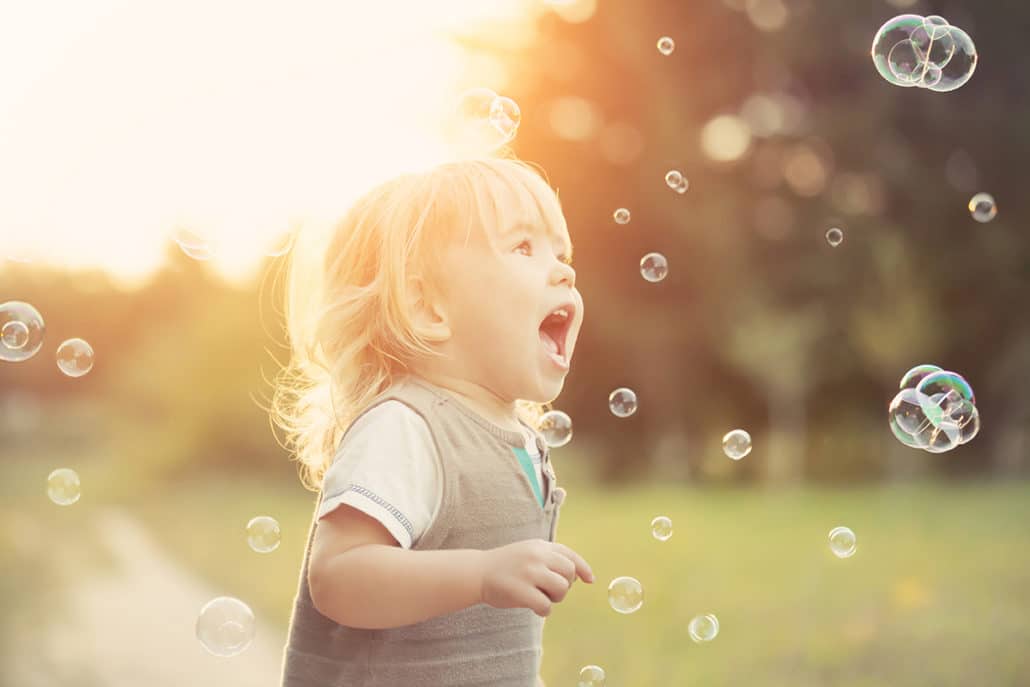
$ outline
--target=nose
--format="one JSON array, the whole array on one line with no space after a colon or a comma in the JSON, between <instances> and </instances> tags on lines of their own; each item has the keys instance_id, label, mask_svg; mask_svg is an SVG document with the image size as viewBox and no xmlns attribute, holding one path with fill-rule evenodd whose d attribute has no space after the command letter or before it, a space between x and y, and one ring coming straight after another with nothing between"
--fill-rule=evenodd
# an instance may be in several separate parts
<instances>
[{"instance_id":1,"label":"nose","mask_svg":"<svg viewBox=\"0 0 1030 687\"><path fill-rule=\"evenodd\" d=\"M558 260L551 276L552 284L559 285L566 282L571 287L575 287L575 282L576 274L575 270L572 266Z\"/></svg>"}]
</instances>

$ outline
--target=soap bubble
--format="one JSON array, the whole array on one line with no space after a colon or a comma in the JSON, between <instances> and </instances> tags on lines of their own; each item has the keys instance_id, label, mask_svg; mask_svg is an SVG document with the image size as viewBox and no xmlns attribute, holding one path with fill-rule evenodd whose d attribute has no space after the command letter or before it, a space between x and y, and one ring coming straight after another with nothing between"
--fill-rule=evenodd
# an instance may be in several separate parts
<instances>
[{"instance_id":1,"label":"soap bubble","mask_svg":"<svg viewBox=\"0 0 1030 687\"><path fill-rule=\"evenodd\" d=\"M76 503L81 496L79 475L73 470L68 468L60 468L51 472L47 479L47 493L50 500L57 505L67 506Z\"/></svg>"},{"instance_id":2,"label":"soap bubble","mask_svg":"<svg viewBox=\"0 0 1030 687\"><path fill-rule=\"evenodd\" d=\"M185 255L196 260L206 261L212 259L217 252L215 239L195 229L188 228L184 226L177 226L172 233L172 238Z\"/></svg>"},{"instance_id":3,"label":"soap bubble","mask_svg":"<svg viewBox=\"0 0 1030 687\"><path fill-rule=\"evenodd\" d=\"M269 553L279 548L281 537L281 531L279 523L274 518L267 516L258 516L251 519L246 526L248 544L253 551L260 553Z\"/></svg>"},{"instance_id":4,"label":"soap bubble","mask_svg":"<svg viewBox=\"0 0 1030 687\"><path fill-rule=\"evenodd\" d=\"M579 675L579 682L577 687L604 687L605 683L605 672L601 667L594 665L589 665L582 668Z\"/></svg>"},{"instance_id":5,"label":"soap bubble","mask_svg":"<svg viewBox=\"0 0 1030 687\"><path fill-rule=\"evenodd\" d=\"M675 42L671 37L663 36L657 40L657 49L661 54L666 56L671 55L675 48Z\"/></svg>"},{"instance_id":6,"label":"soap bubble","mask_svg":"<svg viewBox=\"0 0 1030 687\"><path fill-rule=\"evenodd\" d=\"M27 303L19 301L8 301L0 304L0 360L11 362L21 362L34 356L41 348L45 330L45 325L39 311Z\"/></svg>"},{"instance_id":7,"label":"soap bubble","mask_svg":"<svg viewBox=\"0 0 1030 687\"><path fill-rule=\"evenodd\" d=\"M685 182L682 173L677 170L669 170L665 176L665 184L671 189L675 190Z\"/></svg>"},{"instance_id":8,"label":"soap bubble","mask_svg":"<svg viewBox=\"0 0 1030 687\"><path fill-rule=\"evenodd\" d=\"M252 611L244 602L232 597L222 596L209 601L201 610L196 623L196 635L205 649L216 656L229 657L239 654L249 647L256 633L255 617Z\"/></svg>"},{"instance_id":9,"label":"soap bubble","mask_svg":"<svg viewBox=\"0 0 1030 687\"><path fill-rule=\"evenodd\" d=\"M930 364L922 364L912 368L905 373L900 381L899 388L904 389L909 388L914 390L918 385L921 380L931 373L939 371L943 369L938 366Z\"/></svg>"},{"instance_id":10,"label":"soap bubble","mask_svg":"<svg viewBox=\"0 0 1030 687\"><path fill-rule=\"evenodd\" d=\"M460 94L450 126L452 137L457 145L472 155L487 154L509 143L515 136L521 120L521 112L514 100L500 95L490 89L481 87L468 90Z\"/></svg>"},{"instance_id":11,"label":"soap bubble","mask_svg":"<svg viewBox=\"0 0 1030 687\"><path fill-rule=\"evenodd\" d=\"M643 589L639 581L632 577L622 576L612 580L608 588L608 597L610 606L616 611L623 614L629 614L638 610L643 605Z\"/></svg>"},{"instance_id":12,"label":"soap bubble","mask_svg":"<svg viewBox=\"0 0 1030 687\"><path fill-rule=\"evenodd\" d=\"M688 624L688 633L691 639L696 643L709 642L716 638L719 632L719 622L717 618L714 614L706 614L694 617Z\"/></svg>"},{"instance_id":13,"label":"soap bubble","mask_svg":"<svg viewBox=\"0 0 1030 687\"><path fill-rule=\"evenodd\" d=\"M28 343L30 330L26 324L20 321L11 320L5 323L0 331L0 343L8 348L12 350L18 350L24 347Z\"/></svg>"},{"instance_id":14,"label":"soap bubble","mask_svg":"<svg viewBox=\"0 0 1030 687\"><path fill-rule=\"evenodd\" d=\"M853 531L846 527L839 526L832 529L829 534L829 541L831 550L835 556L842 559L851 557L856 551L857 546L856 537Z\"/></svg>"},{"instance_id":15,"label":"soap bubble","mask_svg":"<svg viewBox=\"0 0 1030 687\"><path fill-rule=\"evenodd\" d=\"M611 412L618 417L623 418L633 415L637 409L637 397L634 391L628 388L618 388L610 393L608 401Z\"/></svg>"},{"instance_id":16,"label":"soap bubble","mask_svg":"<svg viewBox=\"0 0 1030 687\"><path fill-rule=\"evenodd\" d=\"M974 195L969 201L968 208L973 218L980 223L985 223L991 221L997 215L997 208L993 197L989 194L981 192Z\"/></svg>"},{"instance_id":17,"label":"soap bubble","mask_svg":"<svg viewBox=\"0 0 1030 687\"><path fill-rule=\"evenodd\" d=\"M94 351L90 344L81 338L72 338L61 343L56 352L57 365L61 372L70 377L80 377L90 372L94 363Z\"/></svg>"},{"instance_id":18,"label":"soap bubble","mask_svg":"<svg viewBox=\"0 0 1030 687\"><path fill-rule=\"evenodd\" d=\"M938 92L946 92L954 90L965 84L971 77L977 65L978 57L974 43L967 33L955 26L951 26L948 30L948 36L954 44L954 49L945 64L938 64L941 68L941 78L929 89Z\"/></svg>"},{"instance_id":19,"label":"soap bubble","mask_svg":"<svg viewBox=\"0 0 1030 687\"><path fill-rule=\"evenodd\" d=\"M950 26L946 19L938 15L932 15L924 18L923 23L923 29L928 33L930 38L935 40L947 36Z\"/></svg>"},{"instance_id":20,"label":"soap bubble","mask_svg":"<svg viewBox=\"0 0 1030 687\"><path fill-rule=\"evenodd\" d=\"M953 406L963 399L975 405L975 399L971 386L961 375L948 371L942 370L928 375L921 380L916 388L918 399L921 407L929 420L935 427L939 427L944 417L949 416L954 412Z\"/></svg>"},{"instance_id":21,"label":"soap bubble","mask_svg":"<svg viewBox=\"0 0 1030 687\"><path fill-rule=\"evenodd\" d=\"M622 225L628 224L631 218L631 214L629 210L625 208L618 208L613 214L613 218L616 223Z\"/></svg>"},{"instance_id":22,"label":"soap bubble","mask_svg":"<svg viewBox=\"0 0 1030 687\"><path fill-rule=\"evenodd\" d=\"M558 410L551 410L541 415L538 424L538 429L542 434L547 445L552 448L564 446L571 440L573 431L571 418L565 413Z\"/></svg>"},{"instance_id":23,"label":"soap bubble","mask_svg":"<svg viewBox=\"0 0 1030 687\"><path fill-rule=\"evenodd\" d=\"M666 259L661 253L649 253L641 259L640 266L641 275L648 281L654 283L662 281L668 275L668 264Z\"/></svg>"},{"instance_id":24,"label":"soap bubble","mask_svg":"<svg viewBox=\"0 0 1030 687\"><path fill-rule=\"evenodd\" d=\"M874 37L871 52L873 62L881 76L890 83L904 87L920 87L939 92L946 92L958 88L970 79L977 63L977 53L971 38L959 28L949 24L944 18L937 15L926 17L914 14L905 14L894 17L883 24Z\"/></svg>"},{"instance_id":25,"label":"soap bubble","mask_svg":"<svg viewBox=\"0 0 1030 687\"><path fill-rule=\"evenodd\" d=\"M498 96L490 103L489 120L492 125L506 141L512 140L515 136L521 121L521 111L516 102L510 98L503 96Z\"/></svg>"},{"instance_id":26,"label":"soap bubble","mask_svg":"<svg viewBox=\"0 0 1030 687\"><path fill-rule=\"evenodd\" d=\"M722 442L724 454L734 460L739 460L751 453L752 445L751 437L747 431L740 429L735 429L724 435Z\"/></svg>"},{"instance_id":27,"label":"soap bubble","mask_svg":"<svg viewBox=\"0 0 1030 687\"><path fill-rule=\"evenodd\" d=\"M672 189L678 193L678 194L682 195L688 190L689 186L689 182L686 178L681 175L679 183Z\"/></svg>"},{"instance_id":28,"label":"soap bubble","mask_svg":"<svg viewBox=\"0 0 1030 687\"><path fill-rule=\"evenodd\" d=\"M661 541L667 541L673 534L671 519L665 516L656 516L651 523L653 537Z\"/></svg>"},{"instance_id":29,"label":"soap bubble","mask_svg":"<svg viewBox=\"0 0 1030 687\"><path fill-rule=\"evenodd\" d=\"M834 247L838 246L842 243L844 236L843 232L840 228L832 227L826 233L826 239L830 246Z\"/></svg>"},{"instance_id":30,"label":"soap bubble","mask_svg":"<svg viewBox=\"0 0 1030 687\"><path fill-rule=\"evenodd\" d=\"M919 394L913 389L902 389L894 398L889 406L889 421L907 435L913 435L924 430L929 421L926 417L919 399Z\"/></svg>"}]
</instances>

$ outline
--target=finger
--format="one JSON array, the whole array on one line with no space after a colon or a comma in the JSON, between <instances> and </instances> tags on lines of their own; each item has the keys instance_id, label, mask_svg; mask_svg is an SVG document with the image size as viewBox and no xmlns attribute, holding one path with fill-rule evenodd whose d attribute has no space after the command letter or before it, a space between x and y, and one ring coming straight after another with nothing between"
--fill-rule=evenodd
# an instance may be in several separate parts
<instances>
[{"instance_id":1,"label":"finger","mask_svg":"<svg viewBox=\"0 0 1030 687\"><path fill-rule=\"evenodd\" d=\"M527 594L527 599L523 606L528 608L541 617L548 617L551 612L553 604L549 597L539 589L534 588Z\"/></svg>"},{"instance_id":2,"label":"finger","mask_svg":"<svg viewBox=\"0 0 1030 687\"><path fill-rule=\"evenodd\" d=\"M561 575L549 569L545 569L537 579L537 586L541 591L545 593L550 600L555 603L561 602L565 597L568 591L570 585L567 579Z\"/></svg>"},{"instance_id":3,"label":"finger","mask_svg":"<svg viewBox=\"0 0 1030 687\"><path fill-rule=\"evenodd\" d=\"M587 562L577 553L563 544L555 543L555 545L561 553L570 559L575 564L576 570L580 578L592 584L595 579L591 568Z\"/></svg>"},{"instance_id":4,"label":"finger","mask_svg":"<svg viewBox=\"0 0 1030 687\"><path fill-rule=\"evenodd\" d=\"M548 568L565 577L570 585L576 580L576 567L574 562L565 555L559 552L555 551L548 560Z\"/></svg>"}]
</instances>

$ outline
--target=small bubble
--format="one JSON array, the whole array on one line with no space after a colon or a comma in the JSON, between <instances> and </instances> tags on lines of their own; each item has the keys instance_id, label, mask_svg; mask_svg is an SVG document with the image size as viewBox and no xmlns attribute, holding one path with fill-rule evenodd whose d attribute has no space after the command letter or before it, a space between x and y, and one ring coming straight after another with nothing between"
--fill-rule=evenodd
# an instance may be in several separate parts
<instances>
[{"instance_id":1,"label":"small bubble","mask_svg":"<svg viewBox=\"0 0 1030 687\"><path fill-rule=\"evenodd\" d=\"M0 304L0 360L8 362L20 362L35 356L42 346L45 330L45 324L39 311L30 304L19 301L8 301Z\"/></svg>"},{"instance_id":2,"label":"small bubble","mask_svg":"<svg viewBox=\"0 0 1030 687\"><path fill-rule=\"evenodd\" d=\"M667 56L672 54L675 48L675 42L671 37L663 36L657 40L657 49L662 55Z\"/></svg>"},{"instance_id":3,"label":"small bubble","mask_svg":"<svg viewBox=\"0 0 1030 687\"><path fill-rule=\"evenodd\" d=\"M714 614L707 614L694 617L688 624L688 633L691 639L696 643L702 643L711 641L716 638L719 632L719 622L717 618Z\"/></svg>"},{"instance_id":4,"label":"small bubble","mask_svg":"<svg viewBox=\"0 0 1030 687\"><path fill-rule=\"evenodd\" d=\"M608 597L610 606L616 611L623 614L630 614L640 609L643 603L643 588L639 581L633 577L623 576L612 580L608 588Z\"/></svg>"},{"instance_id":5,"label":"small bubble","mask_svg":"<svg viewBox=\"0 0 1030 687\"><path fill-rule=\"evenodd\" d=\"M835 247L839 246L842 242L844 237L843 231L839 228L833 227L826 232L826 239L830 246Z\"/></svg>"},{"instance_id":6,"label":"small bubble","mask_svg":"<svg viewBox=\"0 0 1030 687\"><path fill-rule=\"evenodd\" d=\"M671 519L665 516L656 516L651 523L652 533L655 539L662 541L667 541L673 534Z\"/></svg>"},{"instance_id":7,"label":"small bubble","mask_svg":"<svg viewBox=\"0 0 1030 687\"><path fill-rule=\"evenodd\" d=\"M623 418L633 415L637 409L637 397L634 391L628 388L616 388L609 396L609 407L612 413L618 417Z\"/></svg>"},{"instance_id":8,"label":"small bubble","mask_svg":"<svg viewBox=\"0 0 1030 687\"><path fill-rule=\"evenodd\" d=\"M641 274L645 280L654 283L662 281L668 275L668 263L666 258L661 253L649 253L641 259L640 266Z\"/></svg>"},{"instance_id":9,"label":"small bubble","mask_svg":"<svg viewBox=\"0 0 1030 687\"><path fill-rule=\"evenodd\" d=\"M48 496L53 503L63 506L68 506L77 502L81 496L79 475L73 470L68 468L59 468L50 473L47 480L47 490Z\"/></svg>"},{"instance_id":10,"label":"small bubble","mask_svg":"<svg viewBox=\"0 0 1030 687\"><path fill-rule=\"evenodd\" d=\"M515 101L505 96L497 96L490 105L489 118L490 123L501 135L507 141L513 140L521 122L521 110Z\"/></svg>"},{"instance_id":11,"label":"small bubble","mask_svg":"<svg viewBox=\"0 0 1030 687\"><path fill-rule=\"evenodd\" d=\"M258 516L251 519L246 526L248 544L253 551L260 553L269 553L279 548L281 537L281 531L279 523L273 518L268 516Z\"/></svg>"},{"instance_id":12,"label":"small bubble","mask_svg":"<svg viewBox=\"0 0 1030 687\"><path fill-rule=\"evenodd\" d=\"M582 668L579 675L579 682L577 687L604 687L605 683L605 673L603 669L596 665L587 665Z\"/></svg>"},{"instance_id":13,"label":"small bubble","mask_svg":"<svg viewBox=\"0 0 1030 687\"><path fill-rule=\"evenodd\" d=\"M842 559L850 557L856 552L857 545L855 533L847 527L839 526L832 529L829 534L829 541L831 550L835 556Z\"/></svg>"},{"instance_id":14,"label":"small bubble","mask_svg":"<svg viewBox=\"0 0 1030 687\"><path fill-rule=\"evenodd\" d=\"M62 373L70 377L80 377L90 372L94 363L94 351L90 344L81 338L74 338L63 341L57 349L56 358L57 364Z\"/></svg>"},{"instance_id":15,"label":"small bubble","mask_svg":"<svg viewBox=\"0 0 1030 687\"><path fill-rule=\"evenodd\" d=\"M573 431L571 418L565 413L558 410L551 410L541 415L538 424L538 429L542 434L547 445L552 448L560 447L568 444L572 437Z\"/></svg>"},{"instance_id":16,"label":"small bubble","mask_svg":"<svg viewBox=\"0 0 1030 687\"><path fill-rule=\"evenodd\" d=\"M997 215L997 208L993 197L989 194L981 192L974 195L969 201L968 208L973 218L980 223L985 223L991 221Z\"/></svg>"},{"instance_id":17,"label":"small bubble","mask_svg":"<svg viewBox=\"0 0 1030 687\"><path fill-rule=\"evenodd\" d=\"M722 444L725 455L734 460L739 460L746 456L751 452L752 446L752 441L748 432L741 429L734 429L723 436Z\"/></svg>"},{"instance_id":18,"label":"small bubble","mask_svg":"<svg viewBox=\"0 0 1030 687\"><path fill-rule=\"evenodd\" d=\"M681 172L677 170L669 170L665 176L665 182L669 188L675 190L685 182L684 178Z\"/></svg>"},{"instance_id":19,"label":"small bubble","mask_svg":"<svg viewBox=\"0 0 1030 687\"><path fill-rule=\"evenodd\" d=\"M230 657L241 653L249 647L256 633L255 617L251 609L243 602L236 598L223 596L215 598L204 605L199 614L196 625L196 635L205 649L216 656Z\"/></svg>"},{"instance_id":20,"label":"small bubble","mask_svg":"<svg viewBox=\"0 0 1030 687\"><path fill-rule=\"evenodd\" d=\"M613 214L613 218L616 223L622 225L628 224L631 219L631 214L629 210L625 208L618 208Z\"/></svg>"}]
</instances>

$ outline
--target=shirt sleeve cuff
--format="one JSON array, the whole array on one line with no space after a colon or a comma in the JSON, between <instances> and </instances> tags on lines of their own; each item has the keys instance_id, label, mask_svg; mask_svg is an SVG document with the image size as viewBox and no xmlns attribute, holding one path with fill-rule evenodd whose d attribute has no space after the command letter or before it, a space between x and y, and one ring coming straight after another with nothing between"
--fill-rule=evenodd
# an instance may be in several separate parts
<instances>
[{"instance_id":1,"label":"shirt sleeve cuff","mask_svg":"<svg viewBox=\"0 0 1030 687\"><path fill-rule=\"evenodd\" d=\"M359 510L380 522L398 542L402 548L410 549L412 542L411 534L402 522L389 508L373 498L361 492L352 489L348 489L329 498L323 499L317 515L319 520L342 504L346 504Z\"/></svg>"}]
</instances>

